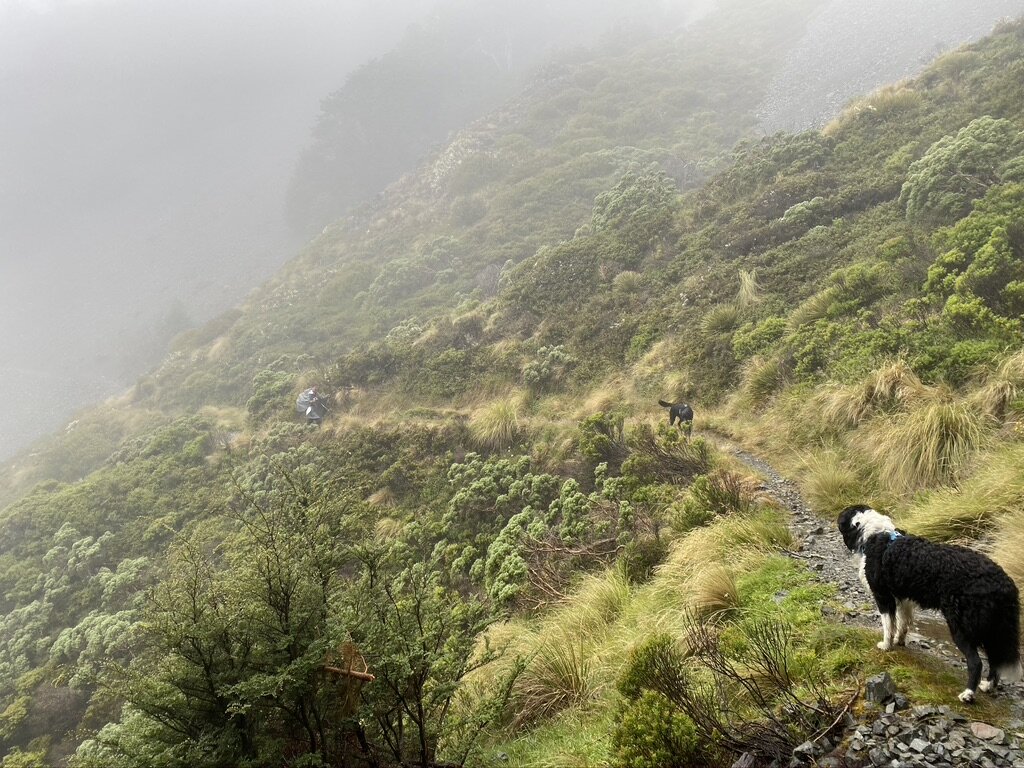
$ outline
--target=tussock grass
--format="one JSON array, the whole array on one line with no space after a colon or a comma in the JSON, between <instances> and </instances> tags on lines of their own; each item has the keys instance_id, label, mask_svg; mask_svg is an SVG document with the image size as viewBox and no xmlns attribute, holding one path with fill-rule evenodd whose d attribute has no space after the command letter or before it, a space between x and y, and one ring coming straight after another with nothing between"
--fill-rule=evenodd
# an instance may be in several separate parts
<instances>
[{"instance_id":1,"label":"tussock grass","mask_svg":"<svg viewBox=\"0 0 1024 768\"><path fill-rule=\"evenodd\" d=\"M792 544L792 537L781 514L774 510L768 510L748 517L734 516L717 519L709 525L692 530L674 546L665 562L655 570L658 584L670 589L685 588L690 580L709 562L728 562L736 568L742 568L745 557L752 556L756 559Z\"/></svg>"},{"instance_id":2,"label":"tussock grass","mask_svg":"<svg viewBox=\"0 0 1024 768\"><path fill-rule=\"evenodd\" d=\"M635 271L625 270L614 277L612 282L614 290L618 293L625 295L632 295L639 292L642 287L642 276Z\"/></svg>"},{"instance_id":3,"label":"tussock grass","mask_svg":"<svg viewBox=\"0 0 1024 768\"><path fill-rule=\"evenodd\" d=\"M873 371L856 385L832 385L825 388L816 398L821 407L822 416L830 423L846 428L857 426L878 412L905 408L938 392L923 384L908 364L902 360L895 360Z\"/></svg>"},{"instance_id":4,"label":"tussock grass","mask_svg":"<svg viewBox=\"0 0 1024 768\"><path fill-rule=\"evenodd\" d=\"M915 107L921 104L922 98L921 94L902 84L897 84L884 87L868 96L862 104L862 108L874 111L879 118L886 118Z\"/></svg>"},{"instance_id":5,"label":"tussock grass","mask_svg":"<svg viewBox=\"0 0 1024 768\"><path fill-rule=\"evenodd\" d=\"M713 564L701 570L695 575L689 594L690 605L698 617L723 616L733 613L740 608L740 600L736 580L732 572L721 564Z\"/></svg>"},{"instance_id":6,"label":"tussock grass","mask_svg":"<svg viewBox=\"0 0 1024 768\"><path fill-rule=\"evenodd\" d=\"M867 451L878 465L879 477L883 486L896 491L907 491L954 481L966 467L968 463L984 446L989 433L990 421L968 403L935 401L926 403L909 411L897 415L868 430Z\"/></svg>"},{"instance_id":7,"label":"tussock grass","mask_svg":"<svg viewBox=\"0 0 1024 768\"><path fill-rule=\"evenodd\" d=\"M389 517L385 517L378 520L374 527L374 532L375 538L379 541L391 541L397 539L403 531L405 524L400 520Z\"/></svg>"},{"instance_id":8,"label":"tussock grass","mask_svg":"<svg viewBox=\"0 0 1024 768\"><path fill-rule=\"evenodd\" d=\"M990 549L990 553L994 560L1001 565L1016 583L1020 589L1024 590L1024 505L1021 505L1013 512L1006 515L1000 522L994 543Z\"/></svg>"},{"instance_id":9,"label":"tussock grass","mask_svg":"<svg viewBox=\"0 0 1024 768\"><path fill-rule=\"evenodd\" d=\"M709 310L702 320L702 327L705 333L713 335L732 333L738 326L741 318L741 311L737 305L729 303L722 303Z\"/></svg>"},{"instance_id":10,"label":"tussock grass","mask_svg":"<svg viewBox=\"0 0 1024 768\"><path fill-rule=\"evenodd\" d=\"M580 634L545 633L544 638L515 685L513 694L516 712L513 724L517 727L551 717L559 712L592 699L598 694L607 681L597 674L597 664L585 637Z\"/></svg>"},{"instance_id":11,"label":"tussock grass","mask_svg":"<svg viewBox=\"0 0 1024 768\"><path fill-rule=\"evenodd\" d=\"M975 538L990 531L998 521L1005 519L1008 524L999 526L1001 531L1011 532L1018 529L1013 520L1024 522L1021 512L1024 508L1024 446L1016 445L987 457L983 467L958 488L947 488L935 491L897 517L901 525L916 534L939 540L950 540L964 538Z\"/></svg>"},{"instance_id":12,"label":"tussock grass","mask_svg":"<svg viewBox=\"0 0 1024 768\"><path fill-rule=\"evenodd\" d=\"M855 471L834 451L825 451L812 454L804 458L805 469L800 482L802 492L812 507L818 514L828 517L833 516L850 504L866 502L865 484Z\"/></svg>"},{"instance_id":13,"label":"tussock grass","mask_svg":"<svg viewBox=\"0 0 1024 768\"><path fill-rule=\"evenodd\" d=\"M999 366L969 398L970 402L986 415L994 419L1003 419L1006 415L1010 405L1019 395L1024 384L1024 350L1008 357Z\"/></svg>"},{"instance_id":14,"label":"tussock grass","mask_svg":"<svg viewBox=\"0 0 1024 768\"><path fill-rule=\"evenodd\" d=\"M694 390L688 370L679 368L676 342L668 339L662 339L654 344L641 358L634 363L628 375L634 392L638 397L658 399L668 396L674 399L684 399Z\"/></svg>"},{"instance_id":15,"label":"tussock grass","mask_svg":"<svg viewBox=\"0 0 1024 768\"><path fill-rule=\"evenodd\" d=\"M606 412L621 408L633 400L630 384L621 377L617 376L608 379L599 386L591 391L582 402L581 407L575 410L575 418L581 419L599 412Z\"/></svg>"},{"instance_id":16,"label":"tussock grass","mask_svg":"<svg viewBox=\"0 0 1024 768\"><path fill-rule=\"evenodd\" d=\"M366 503L371 506L383 509L387 509L394 508L397 504L397 499L393 491L390 487L385 486L370 494L366 499Z\"/></svg>"},{"instance_id":17,"label":"tussock grass","mask_svg":"<svg viewBox=\"0 0 1024 768\"><path fill-rule=\"evenodd\" d=\"M787 380L787 374L782 362L778 357L754 357L747 364L744 370L741 388L744 395L752 406L756 408L762 407L783 387Z\"/></svg>"},{"instance_id":18,"label":"tussock grass","mask_svg":"<svg viewBox=\"0 0 1024 768\"><path fill-rule=\"evenodd\" d=\"M743 309L756 303L760 300L760 289L757 281L756 270L747 271L745 270L739 270L739 277L740 282L736 297L736 304Z\"/></svg>"},{"instance_id":19,"label":"tussock grass","mask_svg":"<svg viewBox=\"0 0 1024 768\"><path fill-rule=\"evenodd\" d=\"M570 600L566 601L558 621L560 628L574 629L593 634L616 620L629 603L632 596L632 586L621 569L611 569L603 573L587 575L575 591Z\"/></svg>"},{"instance_id":20,"label":"tussock grass","mask_svg":"<svg viewBox=\"0 0 1024 768\"><path fill-rule=\"evenodd\" d=\"M804 325L812 323L827 316L828 312L836 301L836 289L830 287L809 297L793 310L788 317L788 326L792 331Z\"/></svg>"},{"instance_id":21,"label":"tussock grass","mask_svg":"<svg viewBox=\"0 0 1024 768\"><path fill-rule=\"evenodd\" d=\"M521 423L522 409L522 400L517 395L492 402L473 411L470 417L469 428L472 440L478 447L493 451L499 451L510 447L521 439L523 431Z\"/></svg>"}]
</instances>

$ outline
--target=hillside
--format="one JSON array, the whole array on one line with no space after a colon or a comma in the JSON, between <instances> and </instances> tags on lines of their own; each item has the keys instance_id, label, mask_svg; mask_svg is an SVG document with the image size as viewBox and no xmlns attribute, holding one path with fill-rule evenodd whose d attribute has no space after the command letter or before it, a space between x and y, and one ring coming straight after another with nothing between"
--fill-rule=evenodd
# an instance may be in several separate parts
<instances>
[{"instance_id":1,"label":"hillside","mask_svg":"<svg viewBox=\"0 0 1024 768\"><path fill-rule=\"evenodd\" d=\"M6 614L0 636L0 732L11 763L92 766L493 764L538 765L728 765L744 751L769 765L819 731L843 750L836 726L864 677L887 668L914 703L955 702L959 677L915 655L874 652L875 633L836 622L847 597L800 566L785 510L719 445L727 436L768 457L796 478L815 512L829 521L848 502L869 502L892 512L906 529L939 539L980 540L1022 585L1024 342L1024 22L1001 24L988 39L943 55L919 77L862 97L822 130L755 139L758 106L815 3L731 3L672 38L643 37L563 58L376 200L325 230L298 259L236 311L178 340L174 354L124 398L83 417L72 431L7 476L0 571ZM313 383L332 396L326 424L316 430L293 417L295 395ZM657 399L688 399L698 412L693 438L667 427ZM982 698L971 716L1010 722L1004 699ZM712 692L736 690L728 708Z\"/></svg>"}]
</instances>

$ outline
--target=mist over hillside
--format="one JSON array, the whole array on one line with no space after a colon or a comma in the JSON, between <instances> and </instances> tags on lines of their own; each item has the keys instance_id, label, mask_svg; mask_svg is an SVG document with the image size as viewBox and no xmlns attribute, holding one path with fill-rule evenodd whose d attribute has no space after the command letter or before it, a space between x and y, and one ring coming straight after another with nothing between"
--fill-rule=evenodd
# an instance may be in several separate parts
<instances>
[{"instance_id":1,"label":"mist over hillside","mask_svg":"<svg viewBox=\"0 0 1024 768\"><path fill-rule=\"evenodd\" d=\"M850 100L885 84L894 83L919 72L939 54L987 34L999 19L1016 17L1024 12L1023 0L898 0L828 0L809 25L805 38L791 52L782 71L777 76L758 112L764 132L804 130L824 125Z\"/></svg>"},{"instance_id":2,"label":"mist over hillside","mask_svg":"<svg viewBox=\"0 0 1024 768\"><path fill-rule=\"evenodd\" d=\"M0 456L67 421L75 408L116 392L161 358L172 335L234 304L291 255L299 242L285 226L283 211L287 181L323 95L341 83L347 71L394 45L408 25L434 5L431 0L270 3L222 2L5 2L0 3L0 329Z\"/></svg>"},{"instance_id":3,"label":"mist over hillside","mask_svg":"<svg viewBox=\"0 0 1024 768\"><path fill-rule=\"evenodd\" d=\"M32 3L7 0L0 13L0 269L0 456L67 422L75 408L113 394L160 360L171 337L234 304L295 253L303 238L412 168L453 131L506 100L556 51L645 30L667 32L706 13L714 2L622 4L618 1L519 4L403 0L397 3L300 4L288 7L228 2L208 4ZM832 116L848 97L911 72L939 48L984 33L995 20L1021 6L1020 0L926 3L908 0L891 8L838 1L824 4L759 110L764 130L815 124ZM834 57L832 39L841 40L847 54Z\"/></svg>"}]
</instances>

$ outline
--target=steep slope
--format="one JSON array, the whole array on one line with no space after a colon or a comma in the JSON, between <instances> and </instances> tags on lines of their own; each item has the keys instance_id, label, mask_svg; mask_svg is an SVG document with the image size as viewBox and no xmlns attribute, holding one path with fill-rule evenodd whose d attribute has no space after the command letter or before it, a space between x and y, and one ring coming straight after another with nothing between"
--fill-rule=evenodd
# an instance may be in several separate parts
<instances>
[{"instance_id":1,"label":"steep slope","mask_svg":"<svg viewBox=\"0 0 1024 768\"><path fill-rule=\"evenodd\" d=\"M54 760L76 747L75 723L95 734L78 749L77 765L222 765L303 758L329 764L462 762L503 745L524 765L566 760L587 749L597 764L628 764L649 736L723 764L748 746L771 761L829 723L849 693L817 682L875 671L869 638L827 624L821 610L833 597L776 552L791 544L781 512L709 444L654 424L657 398L697 395L698 431L712 424L786 452L828 444L835 464L856 463L834 484L809 496L827 513L848 494L871 494L941 536L995 532L998 547L1020 535L1020 484L974 475L974 463L1002 455L1017 470L1019 395L1020 301L1024 24L1003 25L985 42L945 55L917 80L867 96L822 132L743 141L725 158L716 154L755 126L754 110L788 42L777 13L806 18L797 4L740 4L672 42L651 40L602 60L582 55L548 71L493 118L466 131L423 171L323 234L297 262L241 310L182 340L177 351L122 408L154 407L168 422L128 442L80 482L44 484L3 511L2 735L5 745ZM770 679L743 717L767 730L745 730L724 712L681 708L645 658L681 664L697 688L710 672L686 667L691 654L725 666L764 630L766 617L784 638L793 677ZM336 396L325 428L311 431L291 418L295 394L314 381ZM953 480L973 499L995 485L1006 496L987 517L951 518L941 490ZM901 672L918 697L945 696L955 683L908 663ZM929 429L938 435L937 451L906 472L897 459ZM694 615L720 618L721 645L694 641ZM511 620L481 652L480 634L498 618ZM1018 579L1024 576L1009 547L998 556ZM977 378L978 364L1000 365L999 375ZM377 679L353 677L365 662Z\"/></svg>"}]
</instances>

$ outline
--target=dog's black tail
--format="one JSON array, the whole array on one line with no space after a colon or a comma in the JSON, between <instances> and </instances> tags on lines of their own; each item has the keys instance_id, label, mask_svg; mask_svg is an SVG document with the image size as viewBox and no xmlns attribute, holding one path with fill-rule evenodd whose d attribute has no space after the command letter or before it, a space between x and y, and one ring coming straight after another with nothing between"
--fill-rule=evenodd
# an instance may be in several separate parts
<instances>
[{"instance_id":1,"label":"dog's black tail","mask_svg":"<svg viewBox=\"0 0 1024 768\"><path fill-rule=\"evenodd\" d=\"M1020 655L1020 640L1019 627L1020 623L1019 600L1014 596L1013 604L1007 608L999 627L993 629L990 640L985 645L985 649L988 656L990 666L997 671L1000 680L1004 682L1017 682L1024 677Z\"/></svg>"},{"instance_id":2,"label":"dog's black tail","mask_svg":"<svg viewBox=\"0 0 1024 768\"><path fill-rule=\"evenodd\" d=\"M660 406L668 408L670 408L675 407L673 403L666 402L662 400L659 400L658 402Z\"/></svg>"}]
</instances>

